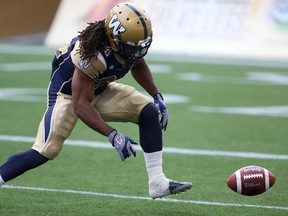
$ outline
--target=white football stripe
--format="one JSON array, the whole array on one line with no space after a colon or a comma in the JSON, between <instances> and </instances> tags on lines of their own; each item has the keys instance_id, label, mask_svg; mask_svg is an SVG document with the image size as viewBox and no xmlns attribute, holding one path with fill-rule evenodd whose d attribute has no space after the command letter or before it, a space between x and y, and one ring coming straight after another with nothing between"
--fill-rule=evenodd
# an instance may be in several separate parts
<instances>
[{"instance_id":1,"label":"white football stripe","mask_svg":"<svg viewBox=\"0 0 288 216\"><path fill-rule=\"evenodd\" d=\"M251 152L242 152L220 151L210 150L196 149L180 148L170 147L164 147L164 152L167 153L177 154L190 155L214 156L232 157L245 158L265 159L278 160L288 160L288 155L270 154L259 153ZM113 148L111 148L111 144L107 142L101 142L82 140L71 140L67 139L65 142L65 145L84 147L88 147L106 149L112 149L114 152ZM4 135L0 134L0 141L19 142L32 143L35 141L35 137L22 136L18 136ZM139 151L141 150L141 147L137 146L134 148Z\"/></svg>"},{"instance_id":2,"label":"white football stripe","mask_svg":"<svg viewBox=\"0 0 288 216\"><path fill-rule=\"evenodd\" d=\"M60 189L44 188L28 187L24 186L8 185L3 185L2 188L13 189L23 190L38 191L42 191L54 193L66 193L71 194L86 195L102 197L106 197L122 199L144 200L150 201L153 200L149 197L139 196L133 196L117 194L100 193L96 192L88 191L82 191L67 189L69 190ZM255 208L266 209L281 210L288 211L288 207L286 206L269 206L257 205L245 204L235 203L213 202L208 201L192 200L186 200L167 198L161 198L163 199L154 200L153 202L183 203L187 204L206 205L217 206L238 207Z\"/></svg>"},{"instance_id":3,"label":"white football stripe","mask_svg":"<svg viewBox=\"0 0 288 216\"><path fill-rule=\"evenodd\" d=\"M211 113L233 114L242 115L259 116L280 117L288 117L288 106L286 105L282 105L280 106L276 106L256 107L218 107L198 106L194 106L190 107L190 110L194 112Z\"/></svg>"},{"instance_id":4,"label":"white football stripe","mask_svg":"<svg viewBox=\"0 0 288 216\"><path fill-rule=\"evenodd\" d=\"M237 188L237 193L241 194L242 192L242 182L240 172L240 170L238 170L235 172L236 176Z\"/></svg>"},{"instance_id":5,"label":"white football stripe","mask_svg":"<svg viewBox=\"0 0 288 216\"><path fill-rule=\"evenodd\" d=\"M263 168L264 169L265 177L265 188L267 191L270 187L269 173L267 169Z\"/></svg>"}]
</instances>

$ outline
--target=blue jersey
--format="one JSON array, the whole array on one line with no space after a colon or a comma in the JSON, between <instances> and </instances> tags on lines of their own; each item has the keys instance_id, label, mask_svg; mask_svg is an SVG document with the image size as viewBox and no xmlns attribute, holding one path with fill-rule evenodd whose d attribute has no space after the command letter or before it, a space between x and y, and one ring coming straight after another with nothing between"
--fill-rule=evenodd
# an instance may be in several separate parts
<instances>
[{"instance_id":1,"label":"blue jersey","mask_svg":"<svg viewBox=\"0 0 288 216\"><path fill-rule=\"evenodd\" d=\"M95 54L95 57L88 59L81 59L78 51L79 47L79 39L80 38L76 37L72 39L71 43L62 47L58 49L52 63L52 70L50 78L50 82L48 91L49 97L48 105L51 105L55 103L57 97L57 93L60 92L65 94L72 95L72 91L71 86L75 67L92 78L95 83L95 95L99 94L104 91L108 84L111 82L121 78L127 74L135 62L131 62L123 64L119 62L111 48L107 47Z\"/></svg>"}]
</instances>

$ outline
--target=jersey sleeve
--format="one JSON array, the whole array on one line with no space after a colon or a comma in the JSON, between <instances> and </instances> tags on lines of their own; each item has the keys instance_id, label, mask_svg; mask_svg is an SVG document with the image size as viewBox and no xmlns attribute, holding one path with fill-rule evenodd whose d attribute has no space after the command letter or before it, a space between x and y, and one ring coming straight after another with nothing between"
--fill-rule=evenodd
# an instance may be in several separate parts
<instances>
[{"instance_id":1,"label":"jersey sleeve","mask_svg":"<svg viewBox=\"0 0 288 216\"><path fill-rule=\"evenodd\" d=\"M71 53L71 57L72 61L76 68L77 68L85 74L92 78L92 79L96 79L107 69L107 65L105 60L103 56L100 52L92 58L88 60L89 59L81 59L80 55L78 51L79 47L79 41L77 41L74 48Z\"/></svg>"}]
</instances>

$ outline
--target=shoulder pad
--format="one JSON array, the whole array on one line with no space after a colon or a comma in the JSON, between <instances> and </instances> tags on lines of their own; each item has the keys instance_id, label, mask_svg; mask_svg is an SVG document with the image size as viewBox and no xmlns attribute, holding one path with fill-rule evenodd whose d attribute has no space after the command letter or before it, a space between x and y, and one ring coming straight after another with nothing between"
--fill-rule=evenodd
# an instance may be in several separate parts
<instances>
[{"instance_id":1,"label":"shoulder pad","mask_svg":"<svg viewBox=\"0 0 288 216\"><path fill-rule=\"evenodd\" d=\"M78 51L79 47L79 41L77 41L74 48L71 53L71 59L75 66L76 67L81 71L86 74L90 77L94 79L98 78L100 74L101 74L107 69L107 65L104 56L99 52L93 57L90 59L81 59Z\"/></svg>"}]
</instances>

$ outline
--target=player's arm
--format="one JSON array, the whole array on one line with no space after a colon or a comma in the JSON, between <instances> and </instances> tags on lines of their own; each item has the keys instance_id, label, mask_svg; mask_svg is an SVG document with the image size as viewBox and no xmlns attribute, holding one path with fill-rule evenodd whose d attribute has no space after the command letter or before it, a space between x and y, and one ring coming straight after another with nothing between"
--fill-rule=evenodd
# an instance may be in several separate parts
<instances>
[{"instance_id":1,"label":"player's arm","mask_svg":"<svg viewBox=\"0 0 288 216\"><path fill-rule=\"evenodd\" d=\"M135 63L131 69L131 72L135 80L152 96L153 96L160 92L159 91L154 81L150 70L144 58L141 58Z\"/></svg>"},{"instance_id":2,"label":"player's arm","mask_svg":"<svg viewBox=\"0 0 288 216\"><path fill-rule=\"evenodd\" d=\"M101 134L106 136L112 145L116 150L120 156L121 160L124 160L132 155L136 156L136 152L132 145L137 143L128 137L122 134L107 124L102 118L95 108L91 104L94 97L95 83L93 77L97 76L99 71L106 71L106 64L102 60L100 52L97 57L96 62L90 62L82 61L78 49L80 42L78 41L75 46L71 54L71 59L75 66L75 69L72 81L72 101L75 114L88 126ZM79 69L82 67L83 71ZM87 63L84 65L81 63Z\"/></svg>"},{"instance_id":3,"label":"player's arm","mask_svg":"<svg viewBox=\"0 0 288 216\"><path fill-rule=\"evenodd\" d=\"M106 123L101 117L100 115L91 104L94 94L94 80L85 74L81 71L79 69L75 68L75 69L72 81L72 100L75 114L87 125L94 130L106 136L114 129Z\"/></svg>"},{"instance_id":4,"label":"player's arm","mask_svg":"<svg viewBox=\"0 0 288 216\"><path fill-rule=\"evenodd\" d=\"M159 91L154 81L150 70L144 58L142 58L136 62L131 69L131 72L135 80L154 98L154 103L158 110L161 115L160 122L162 129L166 130L168 123L168 110L165 104L164 99L162 95Z\"/></svg>"},{"instance_id":5,"label":"player's arm","mask_svg":"<svg viewBox=\"0 0 288 216\"><path fill-rule=\"evenodd\" d=\"M120 133L116 130L108 125L101 117L97 110L90 104L94 96L94 80L79 70L79 69L75 68L75 69L72 81L72 100L75 114L87 125L94 130L106 136L118 153L120 157L123 161L132 155L136 156L136 152L132 145L137 143L128 137Z\"/></svg>"}]
</instances>

